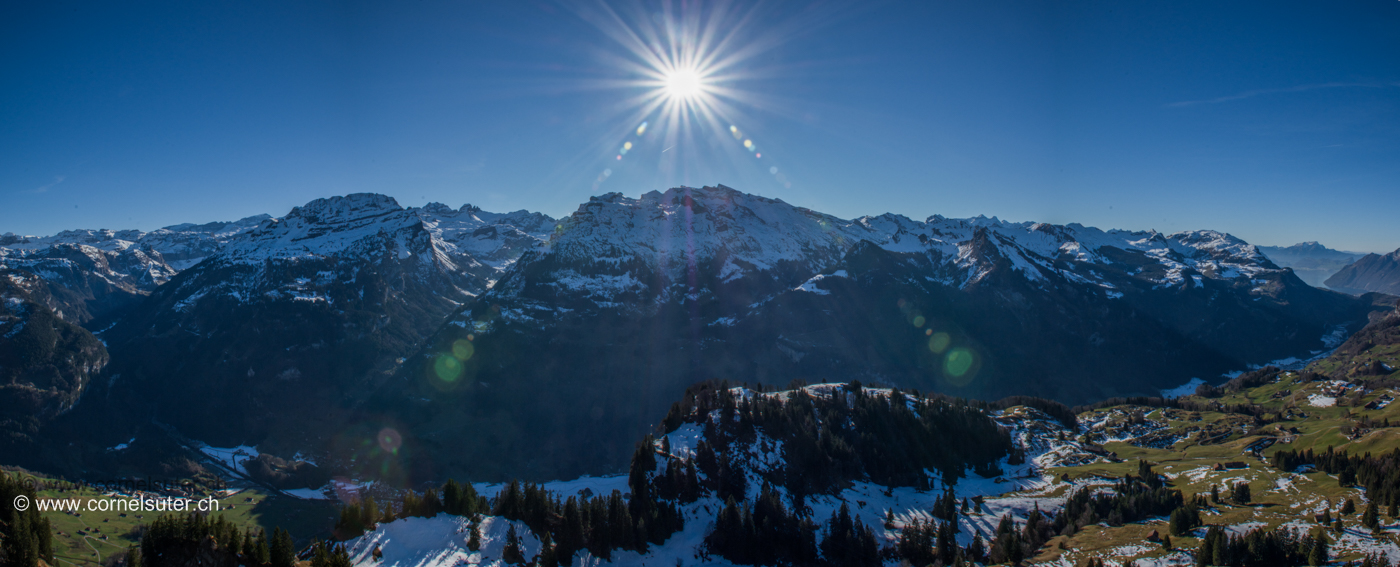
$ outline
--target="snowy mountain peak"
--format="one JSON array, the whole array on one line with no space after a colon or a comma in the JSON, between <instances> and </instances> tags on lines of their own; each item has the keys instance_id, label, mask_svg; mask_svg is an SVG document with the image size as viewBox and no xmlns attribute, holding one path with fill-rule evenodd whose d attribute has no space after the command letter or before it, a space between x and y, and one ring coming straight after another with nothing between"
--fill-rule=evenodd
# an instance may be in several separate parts
<instances>
[{"instance_id":1,"label":"snowy mountain peak","mask_svg":"<svg viewBox=\"0 0 1400 567\"><path fill-rule=\"evenodd\" d=\"M438 214L450 214L457 213L458 211L440 202L430 202L422 207L422 210L429 213Z\"/></svg>"},{"instance_id":2,"label":"snowy mountain peak","mask_svg":"<svg viewBox=\"0 0 1400 567\"><path fill-rule=\"evenodd\" d=\"M626 256L652 265L660 261L679 268L698 261L723 257L764 270L781 261L809 261L838 256L846 247L863 238L865 231L850 222L790 205L779 200L750 195L723 186L698 188L680 187L661 193L653 191L634 199L615 193L594 197L564 222L564 229L553 241L554 252L570 257L589 260Z\"/></svg>"},{"instance_id":3,"label":"snowy mountain peak","mask_svg":"<svg viewBox=\"0 0 1400 567\"><path fill-rule=\"evenodd\" d=\"M317 199L302 206L293 208L287 215L288 219L298 218L310 223L330 224L351 222L404 210L395 199L386 195L369 193L357 193L348 195Z\"/></svg>"},{"instance_id":4,"label":"snowy mountain peak","mask_svg":"<svg viewBox=\"0 0 1400 567\"><path fill-rule=\"evenodd\" d=\"M213 222L201 224L185 223L168 226L154 232L164 231L169 232L188 232L207 233L217 235L229 235L258 226L264 221L270 219L270 215L260 214L229 222Z\"/></svg>"}]
</instances>

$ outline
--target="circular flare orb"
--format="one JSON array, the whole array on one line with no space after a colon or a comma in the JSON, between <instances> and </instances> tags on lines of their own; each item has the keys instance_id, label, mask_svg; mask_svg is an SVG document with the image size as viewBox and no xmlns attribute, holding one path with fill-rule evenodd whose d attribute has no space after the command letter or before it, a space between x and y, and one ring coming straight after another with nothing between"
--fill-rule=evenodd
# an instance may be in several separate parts
<instances>
[{"instance_id":1,"label":"circular flare orb","mask_svg":"<svg viewBox=\"0 0 1400 567\"><path fill-rule=\"evenodd\" d=\"M453 357L461 361L468 361L474 354L475 347L472 342L468 340L458 340L453 343L452 348Z\"/></svg>"},{"instance_id":2,"label":"circular flare orb","mask_svg":"<svg viewBox=\"0 0 1400 567\"><path fill-rule=\"evenodd\" d=\"M450 383L454 382L461 376L463 369L461 362L455 356L447 355L438 356L434 363L434 372L439 379L445 382Z\"/></svg>"},{"instance_id":3,"label":"circular flare orb","mask_svg":"<svg viewBox=\"0 0 1400 567\"><path fill-rule=\"evenodd\" d=\"M939 332L931 334L928 343L928 347L930 351L936 354L941 354L948 348L951 338L947 333Z\"/></svg>"},{"instance_id":4,"label":"circular flare orb","mask_svg":"<svg viewBox=\"0 0 1400 567\"><path fill-rule=\"evenodd\" d=\"M379 432L377 436L377 443L381 449L390 454L396 454L398 450L402 445L402 437L398 431L390 427L386 427Z\"/></svg>"}]
</instances>

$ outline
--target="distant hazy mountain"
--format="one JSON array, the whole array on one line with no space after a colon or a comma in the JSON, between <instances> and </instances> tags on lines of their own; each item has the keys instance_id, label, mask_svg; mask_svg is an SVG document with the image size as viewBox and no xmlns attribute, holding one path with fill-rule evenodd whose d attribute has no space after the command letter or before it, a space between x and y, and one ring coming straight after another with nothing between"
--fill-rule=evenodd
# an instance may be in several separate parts
<instances>
[{"instance_id":1,"label":"distant hazy mountain","mask_svg":"<svg viewBox=\"0 0 1400 567\"><path fill-rule=\"evenodd\" d=\"M1286 247L1266 246L1258 246L1258 250L1279 266L1293 268L1298 277L1314 287L1325 287L1324 282L1344 267L1362 257L1365 254L1332 250L1314 241L1309 241Z\"/></svg>"},{"instance_id":2,"label":"distant hazy mountain","mask_svg":"<svg viewBox=\"0 0 1400 567\"><path fill-rule=\"evenodd\" d=\"M1325 282L1331 288L1355 294L1370 292L1377 292L1400 296L1400 249L1387 255L1369 254L1342 269Z\"/></svg>"}]
</instances>

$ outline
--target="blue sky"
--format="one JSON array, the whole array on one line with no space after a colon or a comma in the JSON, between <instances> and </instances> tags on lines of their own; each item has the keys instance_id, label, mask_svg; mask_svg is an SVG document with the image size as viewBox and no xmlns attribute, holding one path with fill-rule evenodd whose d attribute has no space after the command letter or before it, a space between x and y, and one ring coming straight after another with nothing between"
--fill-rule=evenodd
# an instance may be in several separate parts
<instances>
[{"instance_id":1,"label":"blue sky","mask_svg":"<svg viewBox=\"0 0 1400 567\"><path fill-rule=\"evenodd\" d=\"M1311 239L1346 250L1387 251L1400 247L1400 59L1400 1L1360 0L1345 2L943 2L711 4L696 13L654 2L611 4L620 20L600 25L608 11L594 3L318 2L31 4L7 6L0 30L0 232L48 234L67 228L141 228L281 213L314 198L365 191L390 194L406 206L435 201L566 215L593 194L616 191L632 196L677 185L726 185L848 218L866 214L985 216L1132 229L1227 231L1259 244L1283 245ZM764 155L747 150L725 129L698 119L667 130L658 112L639 117L634 99L655 89L633 85L641 58L614 39L620 31L714 16L725 16L713 29L741 59L726 72L723 125L735 125ZM651 125L643 137L634 132L643 119Z\"/></svg>"}]
</instances>

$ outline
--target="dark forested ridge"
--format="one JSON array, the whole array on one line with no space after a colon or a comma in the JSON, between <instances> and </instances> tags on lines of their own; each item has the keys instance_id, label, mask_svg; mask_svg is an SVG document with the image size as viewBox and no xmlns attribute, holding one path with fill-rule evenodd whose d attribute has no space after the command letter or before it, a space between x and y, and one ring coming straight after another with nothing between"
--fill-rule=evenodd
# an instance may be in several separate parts
<instances>
[{"instance_id":1,"label":"dark forested ridge","mask_svg":"<svg viewBox=\"0 0 1400 567\"><path fill-rule=\"evenodd\" d=\"M864 479L887 486L932 487L928 471L938 471L947 482L956 482L970 467L989 474L1014 448L1008 434L981 409L961 400L933 399L903 393L897 389L871 391L858 384L798 389L768 394L746 390L730 390L722 383L706 382L689 389L684 399L674 405L663 422L663 430L669 433L688 423L702 425L706 438L697 449L698 466L709 478L722 477L724 462L714 462L715 456L736 455L734 443L751 441L758 432L783 443L785 459L781 473L774 473L768 480L796 494L826 494L845 481Z\"/></svg>"}]
</instances>

